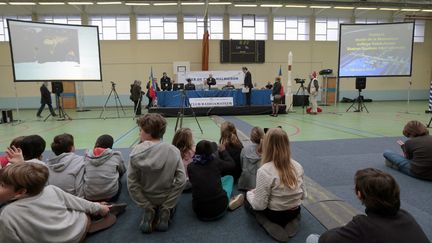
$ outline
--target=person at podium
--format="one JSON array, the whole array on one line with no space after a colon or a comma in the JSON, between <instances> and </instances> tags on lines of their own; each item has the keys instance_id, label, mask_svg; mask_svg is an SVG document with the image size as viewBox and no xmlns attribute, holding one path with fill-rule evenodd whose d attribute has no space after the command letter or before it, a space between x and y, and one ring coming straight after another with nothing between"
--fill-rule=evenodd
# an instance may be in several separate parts
<instances>
[{"instance_id":1,"label":"person at podium","mask_svg":"<svg viewBox=\"0 0 432 243\"><path fill-rule=\"evenodd\" d=\"M191 79L189 77L187 80L187 84L185 86L185 90L195 90L195 85L193 84Z\"/></svg>"},{"instance_id":2,"label":"person at podium","mask_svg":"<svg viewBox=\"0 0 432 243\"><path fill-rule=\"evenodd\" d=\"M172 85L170 77L168 77L166 72L163 72L163 76L160 80L161 87L162 91L171 91L172 87Z\"/></svg>"},{"instance_id":3,"label":"person at podium","mask_svg":"<svg viewBox=\"0 0 432 243\"><path fill-rule=\"evenodd\" d=\"M211 86L214 85L216 85L216 79L212 77L214 76L211 74L209 74L209 77L207 79L207 85L209 86L209 90L211 90Z\"/></svg>"}]
</instances>

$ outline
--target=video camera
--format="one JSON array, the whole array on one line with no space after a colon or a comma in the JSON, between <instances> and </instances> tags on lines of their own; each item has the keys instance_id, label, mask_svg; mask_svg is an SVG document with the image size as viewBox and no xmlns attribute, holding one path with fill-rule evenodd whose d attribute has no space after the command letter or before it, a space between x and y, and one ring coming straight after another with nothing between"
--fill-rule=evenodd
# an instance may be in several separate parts
<instances>
[{"instance_id":1,"label":"video camera","mask_svg":"<svg viewBox=\"0 0 432 243\"><path fill-rule=\"evenodd\" d=\"M295 78L294 81L295 79L296 83L301 84L305 83L305 79Z\"/></svg>"},{"instance_id":2,"label":"video camera","mask_svg":"<svg viewBox=\"0 0 432 243\"><path fill-rule=\"evenodd\" d=\"M117 84L115 82L111 81L112 86L115 86Z\"/></svg>"}]
</instances>

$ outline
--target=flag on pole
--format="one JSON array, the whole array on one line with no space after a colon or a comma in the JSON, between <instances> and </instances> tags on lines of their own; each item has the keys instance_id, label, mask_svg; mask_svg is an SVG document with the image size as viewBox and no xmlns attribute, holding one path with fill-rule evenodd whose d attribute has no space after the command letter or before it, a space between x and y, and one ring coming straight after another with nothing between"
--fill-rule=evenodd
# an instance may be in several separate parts
<instances>
[{"instance_id":1,"label":"flag on pole","mask_svg":"<svg viewBox=\"0 0 432 243\"><path fill-rule=\"evenodd\" d=\"M281 77L282 77L282 69L280 64L280 66L278 76Z\"/></svg>"},{"instance_id":2,"label":"flag on pole","mask_svg":"<svg viewBox=\"0 0 432 243\"><path fill-rule=\"evenodd\" d=\"M149 91L149 95L152 99L156 97L156 85L154 77L153 79L153 75L152 66L151 68L151 73L149 77L149 85L150 83Z\"/></svg>"}]
</instances>

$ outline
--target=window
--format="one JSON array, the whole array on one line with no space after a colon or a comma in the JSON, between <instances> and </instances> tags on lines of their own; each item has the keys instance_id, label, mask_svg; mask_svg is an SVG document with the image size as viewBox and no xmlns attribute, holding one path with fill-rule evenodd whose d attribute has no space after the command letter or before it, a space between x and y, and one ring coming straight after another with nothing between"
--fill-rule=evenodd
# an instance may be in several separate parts
<instances>
[{"instance_id":1,"label":"window","mask_svg":"<svg viewBox=\"0 0 432 243\"><path fill-rule=\"evenodd\" d=\"M309 40L309 18L305 17L292 17L278 16L274 17L273 26L273 40Z\"/></svg>"},{"instance_id":2,"label":"window","mask_svg":"<svg viewBox=\"0 0 432 243\"><path fill-rule=\"evenodd\" d=\"M7 23L7 19L11 19L28 21L32 21L32 17L30 16L0 16L0 21L1 25L0 32L0 41L9 41L8 28Z\"/></svg>"},{"instance_id":3,"label":"window","mask_svg":"<svg viewBox=\"0 0 432 243\"><path fill-rule=\"evenodd\" d=\"M383 23L387 23L390 22L386 19L370 18L356 18L355 23L358 24L372 24Z\"/></svg>"},{"instance_id":4,"label":"window","mask_svg":"<svg viewBox=\"0 0 432 243\"><path fill-rule=\"evenodd\" d=\"M339 37L339 25L342 23L348 23L351 21L347 18L328 18L318 17L317 19L316 17L315 28L315 40L318 41L337 41Z\"/></svg>"},{"instance_id":5,"label":"window","mask_svg":"<svg viewBox=\"0 0 432 243\"><path fill-rule=\"evenodd\" d=\"M66 24L77 25L81 25L81 20L80 16L44 16L40 17L40 19L42 22L51 23Z\"/></svg>"},{"instance_id":6,"label":"window","mask_svg":"<svg viewBox=\"0 0 432 243\"><path fill-rule=\"evenodd\" d=\"M128 16L93 16L89 18L89 25L99 26L99 40L130 40L130 22Z\"/></svg>"},{"instance_id":7,"label":"window","mask_svg":"<svg viewBox=\"0 0 432 243\"><path fill-rule=\"evenodd\" d=\"M177 16L137 16L137 40L174 40L178 39L177 32Z\"/></svg>"},{"instance_id":8,"label":"window","mask_svg":"<svg viewBox=\"0 0 432 243\"><path fill-rule=\"evenodd\" d=\"M255 16L255 24L253 27L249 18L244 22L242 16L231 16L229 22L230 30L230 34L228 38L238 40L267 40L267 17L261 16ZM246 26L242 24L245 22Z\"/></svg>"},{"instance_id":9,"label":"window","mask_svg":"<svg viewBox=\"0 0 432 243\"><path fill-rule=\"evenodd\" d=\"M184 16L184 39L202 39L204 32L204 18L195 16ZM223 16L210 16L208 20L208 24L209 38L212 39L223 39Z\"/></svg>"},{"instance_id":10,"label":"window","mask_svg":"<svg viewBox=\"0 0 432 243\"><path fill-rule=\"evenodd\" d=\"M425 30L425 20L415 20L414 35L414 42L424 42Z\"/></svg>"}]
</instances>

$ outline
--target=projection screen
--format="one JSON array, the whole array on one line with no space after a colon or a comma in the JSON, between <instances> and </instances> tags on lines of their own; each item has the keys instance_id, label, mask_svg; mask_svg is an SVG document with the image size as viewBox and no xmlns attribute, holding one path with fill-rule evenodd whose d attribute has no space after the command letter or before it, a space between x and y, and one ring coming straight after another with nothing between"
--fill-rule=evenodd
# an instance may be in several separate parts
<instances>
[{"instance_id":1,"label":"projection screen","mask_svg":"<svg viewBox=\"0 0 432 243\"><path fill-rule=\"evenodd\" d=\"M404 23L374 24L340 24L339 58L338 73L339 77L370 77L393 76L411 76L412 70L412 56L413 48L414 26L414 22L408 22Z\"/></svg>"},{"instance_id":2,"label":"projection screen","mask_svg":"<svg viewBox=\"0 0 432 243\"><path fill-rule=\"evenodd\" d=\"M49 81L102 81L98 30L97 26L66 25L62 24L53 24L23 21L7 19L10 42L10 46L14 78L14 82Z\"/></svg>"}]
</instances>

